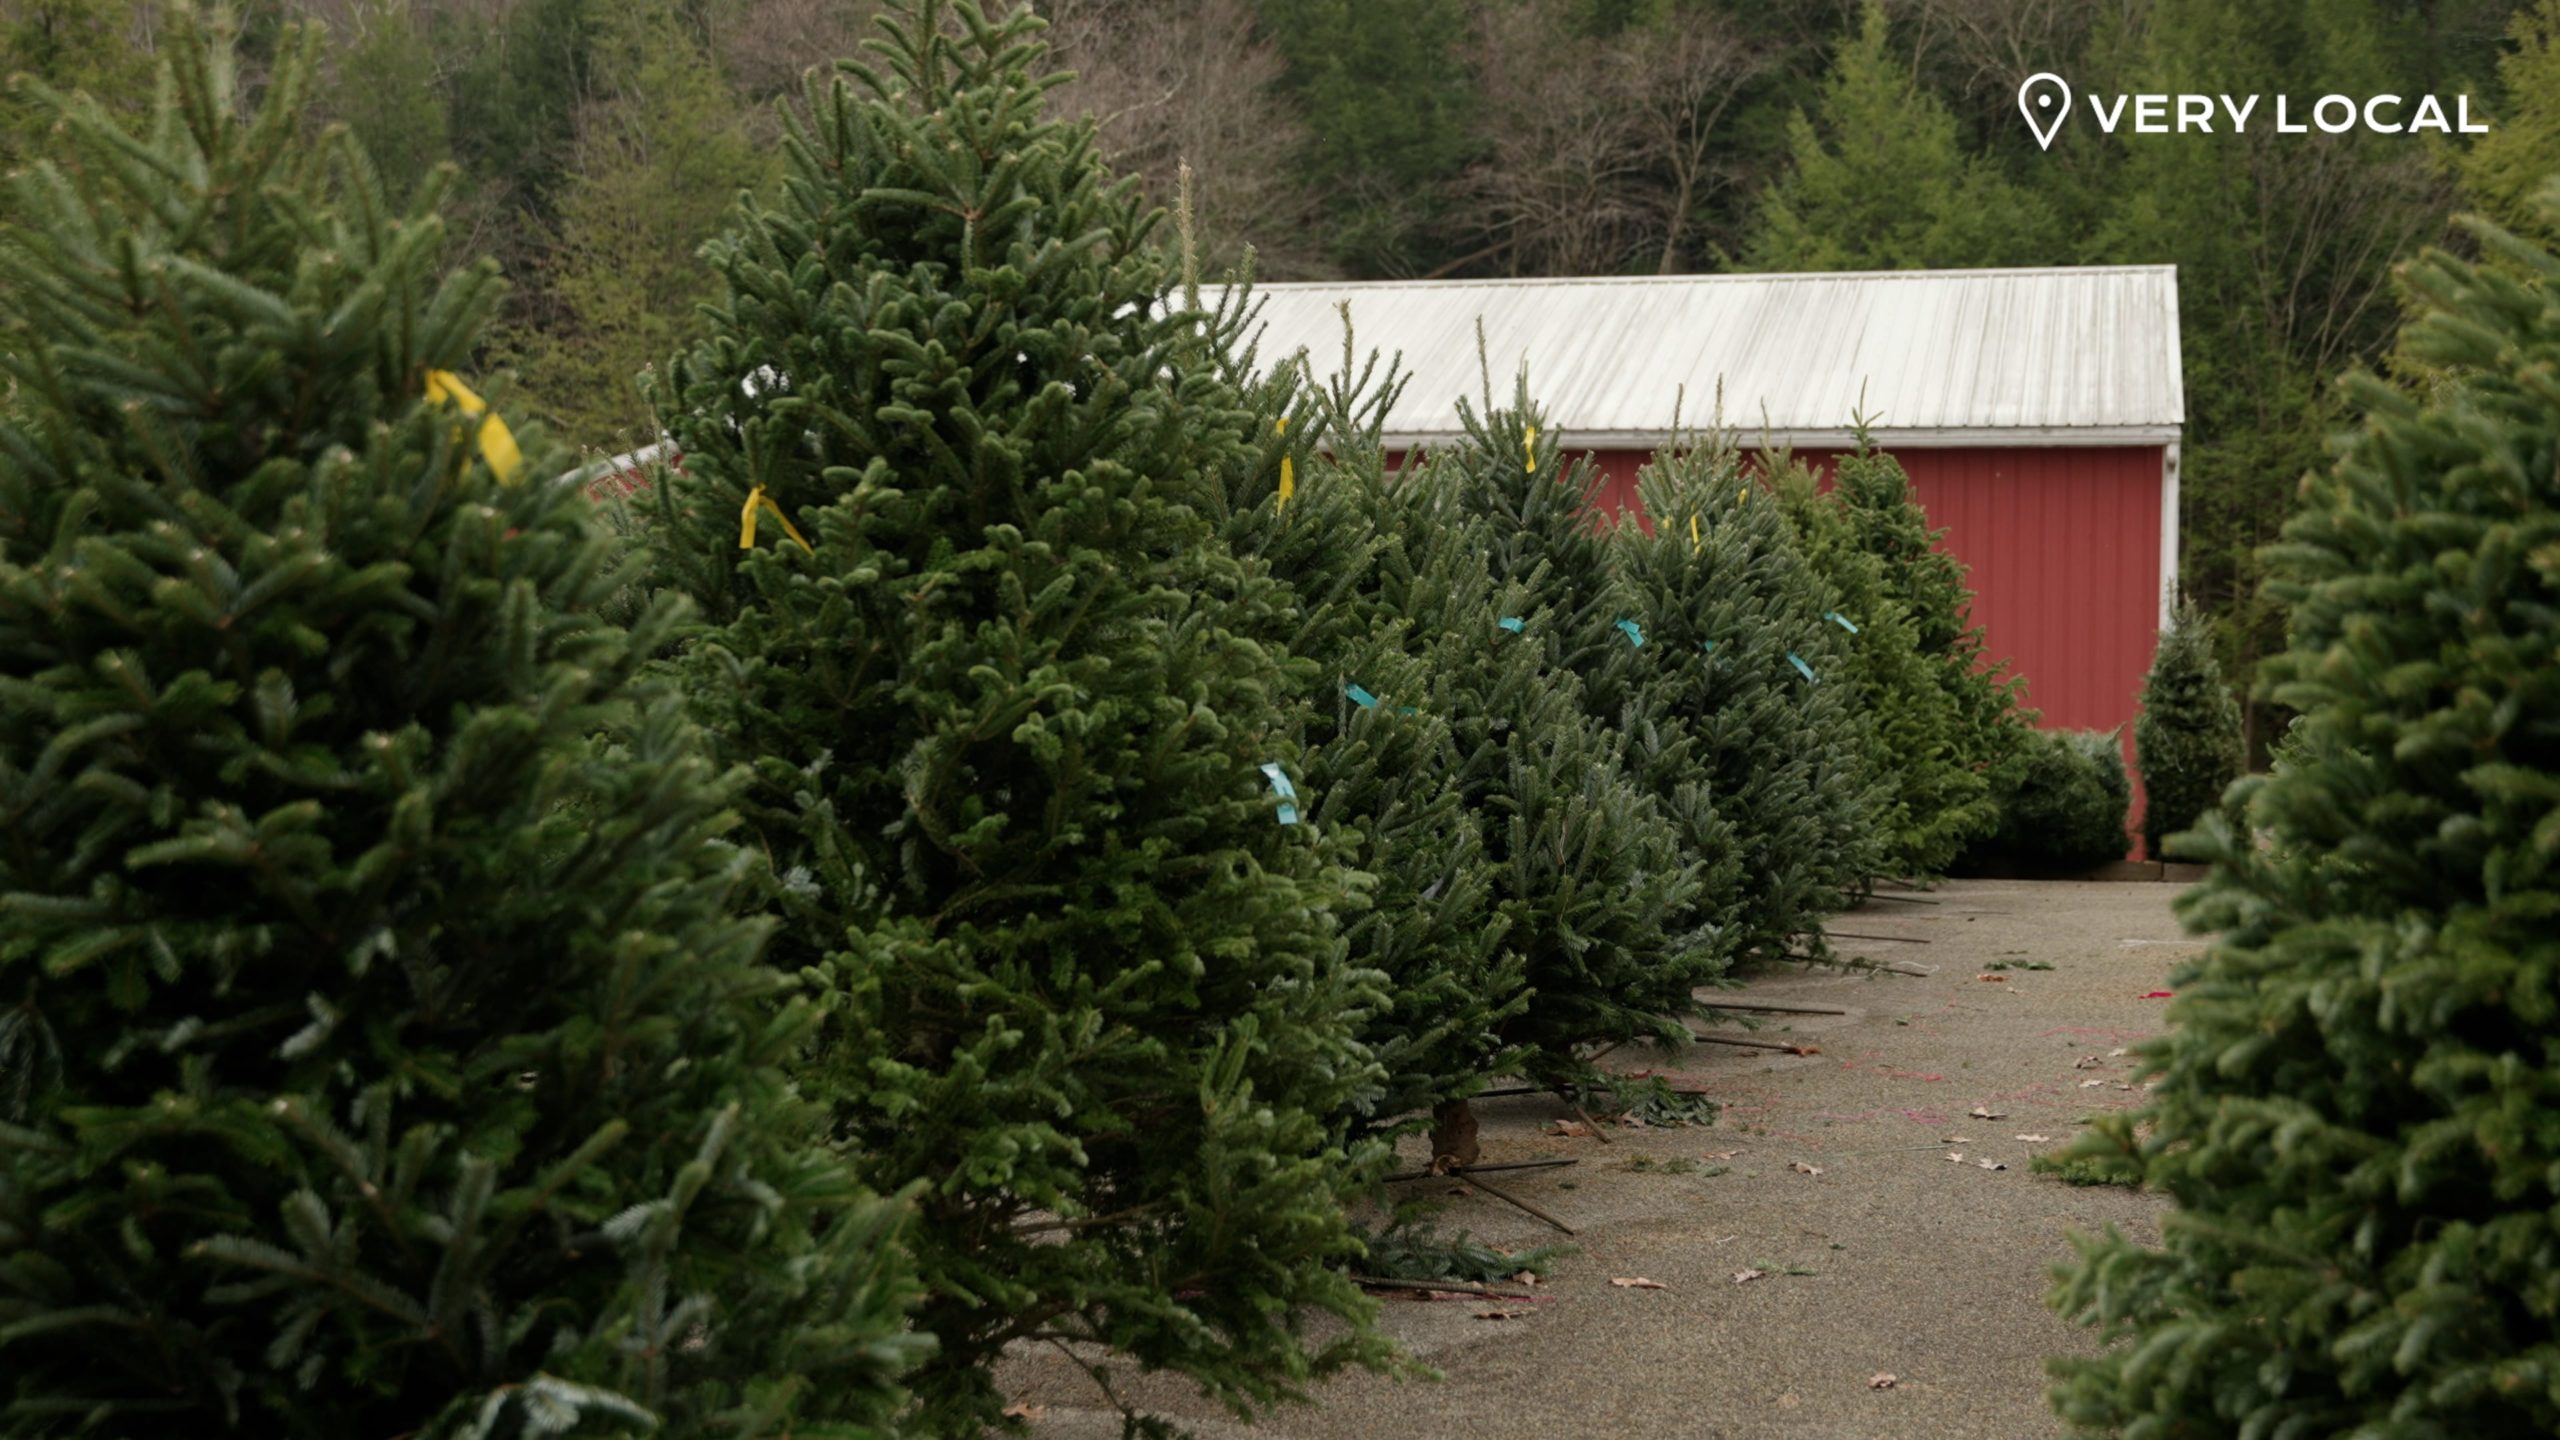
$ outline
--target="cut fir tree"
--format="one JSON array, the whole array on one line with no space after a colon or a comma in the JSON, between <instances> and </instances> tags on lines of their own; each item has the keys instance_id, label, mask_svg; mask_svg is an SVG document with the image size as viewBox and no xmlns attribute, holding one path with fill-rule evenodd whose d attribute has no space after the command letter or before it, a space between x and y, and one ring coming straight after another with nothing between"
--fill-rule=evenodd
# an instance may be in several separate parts
<instances>
[{"instance_id":1,"label":"cut fir tree","mask_svg":"<svg viewBox=\"0 0 2560 1440\"><path fill-rule=\"evenodd\" d=\"M1657 454L1639 478L1640 495L1653 531L1621 534L1616 557L1622 590L1644 627L1646 657L1669 720L1686 733L1722 820L1741 855L1743 879L1735 906L1724 919L1737 952L1762 955L1783 954L1798 935L1818 941L1822 923L1874 875L1881 858L1879 814L1885 790L1875 771L1868 717L1874 702L1836 662L1840 647L1861 625L1827 602L1819 577L1807 567L1776 498L1747 474L1731 440L1717 435L1700 444Z\"/></svg>"},{"instance_id":2,"label":"cut fir tree","mask_svg":"<svg viewBox=\"0 0 2560 1440\"><path fill-rule=\"evenodd\" d=\"M2193 609L2181 605L2168 629L2163 631L2142 692L2134 734L2145 799L2142 828L2148 855L2159 859L2169 838L2195 826L2245 768L2239 706L2214 654L2208 621Z\"/></svg>"},{"instance_id":3,"label":"cut fir tree","mask_svg":"<svg viewBox=\"0 0 2560 1440\"><path fill-rule=\"evenodd\" d=\"M0 293L25 344L5 357L16 390L0 435L0 1277L0 1431L309 1437L459 1435L872 1436L899 1404L895 1376L912 1352L893 1209L865 1197L782 1072L811 1018L758 956L767 925L730 912L745 865L721 842L726 786L697 752L675 697L634 678L681 617L660 607L627 636L593 614L616 580L575 488L531 482L560 456L514 439L454 378L497 294L489 268L439 274L433 196L392 208L353 145L301 132L317 37L286 38L255 113L239 114L228 40L181 23L163 47L174 71L144 134L126 134L92 102L65 103L58 160L16 177ZM609 724L628 738L610 753L587 738Z\"/></svg>"},{"instance_id":4,"label":"cut fir tree","mask_svg":"<svg viewBox=\"0 0 2560 1440\"><path fill-rule=\"evenodd\" d=\"M2272 560L2276 593L2292 614L2288 647L2267 666L2272 699L2303 712L2276 772L2232 792L2247 828L2209 811L2187 850L2214 866L2183 912L2213 946L2175 977L2174 1029L2144 1052L2156 1082L2141 1143L2101 1136L2175 1203L2156 1250L2114 1235L2081 1241L2054 1303L2117 1342L2099 1357L2056 1362L2056 1405L2068 1420L2133 1437L2240 1434L2542 1436L2560 1433L2560 1248L2551 1217L2560 1211L2560 925L2560 665L2560 431L2559 257L2479 225L2494 267L2431 254L2405 272L2422 309L2406 345L2444 378L2422 398L2362 377L2350 389L2368 415L2331 472L2314 479Z\"/></svg>"},{"instance_id":5,"label":"cut fir tree","mask_svg":"<svg viewBox=\"0 0 2560 1440\"><path fill-rule=\"evenodd\" d=\"M1380 1075L1357 1036L1379 997L1374 976L1347 963L1340 925L1361 887L1306 816L1295 701L1315 675L1273 647L1289 597L1238 563L1197 505L1231 468L1265 463L1264 425L1176 300L1150 215L1097 158L1091 129L1043 119L1038 20L1022 9L992 21L974 5L922 3L889 17L878 62L817 79L787 129L785 186L706 251L728 288L704 342L673 364L685 474L666 490L658 526L669 568L712 619L683 661L698 707L730 757L754 768L747 809L791 920L778 944L831 991L825 1046L812 1077L874 1184L922 1187L913 1243L928 1294L919 1317L941 1351L914 1379L919 1431L967 1435L1003 1421L990 1367L1017 1341L1178 1373L1242 1413L1291 1397L1313 1376L1387 1354L1340 1263L1358 1250L1341 1206L1383 1159L1383 1145L1346 1145L1340 1120L1376 1091Z\"/></svg>"}]
</instances>

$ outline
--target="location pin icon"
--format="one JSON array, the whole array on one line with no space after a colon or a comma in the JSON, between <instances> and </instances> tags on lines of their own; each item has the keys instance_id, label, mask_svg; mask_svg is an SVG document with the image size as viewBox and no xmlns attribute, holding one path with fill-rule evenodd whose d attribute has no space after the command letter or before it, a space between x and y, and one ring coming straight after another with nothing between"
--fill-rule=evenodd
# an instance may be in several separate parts
<instances>
[{"instance_id":1,"label":"location pin icon","mask_svg":"<svg viewBox=\"0 0 2560 1440\"><path fill-rule=\"evenodd\" d=\"M2040 72L2027 78L2018 89L2017 102L2041 148L2048 150L2068 113L2071 97L2070 87L2061 77L2050 72Z\"/></svg>"}]
</instances>

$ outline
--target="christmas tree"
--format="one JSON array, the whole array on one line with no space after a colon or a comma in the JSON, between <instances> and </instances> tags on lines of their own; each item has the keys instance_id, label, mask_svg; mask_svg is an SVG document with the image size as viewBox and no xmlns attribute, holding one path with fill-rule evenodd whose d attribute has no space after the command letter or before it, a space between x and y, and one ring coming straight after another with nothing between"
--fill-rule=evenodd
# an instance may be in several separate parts
<instances>
[{"instance_id":1,"label":"christmas tree","mask_svg":"<svg viewBox=\"0 0 2560 1440\"><path fill-rule=\"evenodd\" d=\"M1920 880L1942 875L1969 842L1991 835L2000 821L1988 773L1968 761L1957 692L1942 682L1943 652L1926 652L1906 601L1898 597L1880 557L1862 547L1846 506L1822 489L1813 470L1781 451L1760 457L1771 491L1820 587L1823 612L1854 618L1855 629L1832 637L1839 677L1859 696L1870 723L1863 730L1865 770L1882 781L1871 810L1877 830L1880 872Z\"/></svg>"},{"instance_id":2,"label":"christmas tree","mask_svg":"<svg viewBox=\"0 0 2560 1440\"><path fill-rule=\"evenodd\" d=\"M1523 958L1505 942L1509 921L1495 909L1494 876L1479 813L1452 780L1461 767L1444 687L1406 617L1389 608L1381 585L1388 567L1404 568L1405 535L1392 521L1382 427L1401 383L1372 357L1357 365L1347 322L1341 368L1321 387L1307 383L1303 356L1258 381L1249 341L1254 306L1241 285L1222 298L1213 322L1237 384L1256 399L1268 453L1261 463L1229 469L1230 490L1213 501L1223 535L1240 559L1282 581L1294 599L1282 645L1320 665L1323 680L1307 701L1305 770L1314 800L1308 819L1335 833L1348 860L1373 877L1370 907L1345 921L1353 960L1386 976L1388 997L1364 1035L1386 1078L1363 1123L1394 1129L1474 1093L1518 1061L1500 1034L1528 1003Z\"/></svg>"},{"instance_id":3,"label":"christmas tree","mask_svg":"<svg viewBox=\"0 0 2560 1440\"><path fill-rule=\"evenodd\" d=\"M2157 1250L2114 1235L2084 1241L2054 1297L2058 1307L2118 1341L2099 1356L2056 1362L2058 1408L2071 1420L2133 1437L2222 1434L2539 1436L2560 1433L2560 1265L2551 1218L2560 1206L2554 1039L2560 1032L2560 886L2551 864L2560 822L2560 485L2554 479L2560 448L2560 304L2549 287L2560 257L2476 224L2490 266L2430 253L2404 272L2421 310L2406 343L2444 379L2421 397L2361 377L2348 388L2367 415L2330 472L2313 478L2272 559L2275 594L2291 611L2288 648L2267 663L2272 698L2304 713L2276 772L2232 792L2247 826L2209 810L2189 849L2215 867L2183 910L2212 946L2175 976L2174 1028L2143 1051L2156 1084L2136 1158L2148 1183L2173 1199Z\"/></svg>"},{"instance_id":4,"label":"christmas tree","mask_svg":"<svg viewBox=\"0 0 2560 1440\"><path fill-rule=\"evenodd\" d=\"M1882 799L1866 717L1874 702L1838 664L1839 645L1861 626L1832 604L1804 560L1776 498L1744 473L1740 455L1728 439L1716 435L1699 444L1658 453L1639 478L1640 496L1654 529L1622 534L1616 559L1629 605L1641 619L1645 655L1706 776L1716 811L1742 856L1743 883L1727 924L1737 951L1766 955L1784 952L1795 935L1819 935L1821 922L1874 874L1880 859L1878 812Z\"/></svg>"},{"instance_id":5,"label":"christmas tree","mask_svg":"<svg viewBox=\"0 0 2560 1440\"><path fill-rule=\"evenodd\" d=\"M1345 1144L1339 1120L1376 1094L1381 1076L1357 1038L1380 994L1339 933L1363 886L1313 823L1297 719L1316 668L1277 649L1291 600L1278 581L1240 565L1202 511L1231 469L1270 463L1267 422L1229 380L1150 239L1155 217L1097 159L1091 127L1044 120L1037 18L927 0L888 17L871 64L816 79L786 134L786 180L776 203L750 204L706 252L728 288L705 340L671 366L685 474L666 490L657 524L671 574L712 619L684 662L698 708L729 756L754 770L746 809L792 920L778 944L833 996L818 1082L874 1184L923 1187L913 1243L928 1294L918 1317L941 1351L914 1379L922 1431L967 1435L1002 1421L991 1365L1015 1341L1048 1341L1183 1374L1242 1413L1293 1395L1310 1376L1386 1354L1339 1262L1357 1250L1340 1208L1385 1149Z\"/></svg>"},{"instance_id":6,"label":"christmas tree","mask_svg":"<svg viewBox=\"0 0 2560 1440\"><path fill-rule=\"evenodd\" d=\"M1501 544L1487 518L1472 511L1433 463L1397 486L1394 528L1406 541L1383 566L1382 595L1404 622L1434 681L1429 703L1449 719L1458 763L1450 784L1481 817L1499 914L1507 921L1509 944L1525 958L1530 1004L1503 1024L1499 1035L1519 1051L1519 1071L1538 1083L1566 1089L1595 1081L1592 1052L1634 1041L1675 1044L1686 1039L1682 1018L1705 1013L1695 992L1724 975L1730 955L1720 936L1699 919L1698 875L1675 819L1629 768L1627 739L1592 718L1576 674L1550 660L1563 617L1541 602L1540 571L1524 582L1497 580L1486 559Z\"/></svg>"},{"instance_id":7,"label":"christmas tree","mask_svg":"<svg viewBox=\"0 0 2560 1440\"><path fill-rule=\"evenodd\" d=\"M2183 606L2163 632L2143 689L2134 735L2146 802L2141 825L2148 855L2159 858L2169 837L2187 830L2220 801L2226 789L2245 767L2239 706L2215 656L2207 621Z\"/></svg>"},{"instance_id":8,"label":"christmas tree","mask_svg":"<svg viewBox=\"0 0 2560 1440\"><path fill-rule=\"evenodd\" d=\"M628 635L595 618L616 566L575 488L540 481L565 458L535 436L520 442L456 375L498 294L490 268L440 273L432 193L398 209L352 143L302 133L318 37L286 37L253 113L239 110L228 35L198 33L181 12L154 113L132 134L90 100L64 101L57 156L14 178L0 298L24 344L1 360L17 387L0 443L0 1273L0 1428L14 1434L854 1436L880 1434L911 1351L894 1209L866 1197L782 1072L811 1018L758 956L767 924L731 913L743 859L721 841L727 784L701 757L674 696L635 677L682 617L661 606Z\"/></svg>"},{"instance_id":9,"label":"christmas tree","mask_svg":"<svg viewBox=\"0 0 2560 1440\"><path fill-rule=\"evenodd\" d=\"M1886 598L1898 605L1914 627L1915 647L1954 712L1953 761L1959 767L1984 776L1995 802L2017 790L2035 714L2023 708L2023 680L2003 674L2007 661L1987 654L1981 627L1970 622L1972 595L1963 565L1939 545L1944 529L1931 530L1899 462L1871 444L1862 419L1854 425L1858 446L1835 463L1833 492L1847 517L1852 546L1875 558L1886 586Z\"/></svg>"},{"instance_id":10,"label":"christmas tree","mask_svg":"<svg viewBox=\"0 0 2560 1440\"><path fill-rule=\"evenodd\" d=\"M1728 923L1744 909L1747 864L1741 839L1720 811L1710 768L1685 723L1684 702L1647 648L1639 599L1616 574L1614 522L1597 508L1600 477L1588 457L1569 459L1531 402L1525 374L1517 379L1511 408L1480 410L1460 399L1465 440L1433 458L1420 479L1479 525L1493 582L1525 588L1520 602L1547 614L1536 634L1551 666L1575 676L1587 714L1622 737L1623 765L1677 828L1696 883L1677 929L1708 936L1726 958L1746 939L1746 930Z\"/></svg>"}]
</instances>

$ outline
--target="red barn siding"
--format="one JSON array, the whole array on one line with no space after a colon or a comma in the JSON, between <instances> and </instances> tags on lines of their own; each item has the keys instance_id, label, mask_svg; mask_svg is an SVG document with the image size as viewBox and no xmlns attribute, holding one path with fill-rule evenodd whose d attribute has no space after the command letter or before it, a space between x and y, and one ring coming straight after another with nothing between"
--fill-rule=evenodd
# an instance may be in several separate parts
<instances>
[{"instance_id":1,"label":"red barn siding","mask_svg":"<svg viewBox=\"0 0 2560 1440\"><path fill-rule=\"evenodd\" d=\"M1942 547L1968 566L1976 596L1972 619L1983 627L1988 654L2010 661L2046 728L2120 730L2129 771L2137 696L2156 644L2163 576L2160 555L2163 450L2155 446L2064 448L1903 448L1895 451L1933 528L1945 529ZM1646 451L1598 451L1598 504L1642 519L1634 484ZM1827 472L1835 453L1805 450L1800 457ZM2139 774L2133 816L2141 814Z\"/></svg>"}]
</instances>

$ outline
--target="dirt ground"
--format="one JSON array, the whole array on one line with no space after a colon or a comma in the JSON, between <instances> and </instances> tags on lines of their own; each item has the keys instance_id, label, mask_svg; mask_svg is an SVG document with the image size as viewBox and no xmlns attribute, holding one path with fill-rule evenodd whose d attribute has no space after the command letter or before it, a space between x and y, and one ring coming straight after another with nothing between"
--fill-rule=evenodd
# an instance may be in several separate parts
<instances>
[{"instance_id":1,"label":"dirt ground","mask_svg":"<svg viewBox=\"0 0 2560 1440\"><path fill-rule=\"evenodd\" d=\"M2113 1187L2074 1187L2027 1170L2028 1155L2064 1142L2090 1114L2135 1104L2128 1059L2111 1054L2158 1026L2168 970L2196 949L2172 916L2173 884L1953 882L1916 904L1874 902L1831 926L1842 953L1930 971L1926 976L1791 969L1757 978L1730 999L1845 1009L1842 1015L1768 1015L1752 1036L1819 1048L1812 1056L1703 1044L1650 1063L1723 1104L1712 1127L1609 1129L1607 1139L1550 1133L1569 1113L1551 1096L1479 1101L1484 1163L1568 1156L1576 1165L1486 1177L1579 1231L1534 1300L1388 1299L1382 1323L1442 1380L1341 1377L1306 1405L1243 1427L1175 1381L1117 1377L1122 1394L1204 1436L1421 1440L1638 1434L1677 1437L2043 1437L2062 1433L2043 1401L2043 1357L2093 1345L2041 1303L2069 1231L2113 1225L2155 1239L2158 1201ZM1008 1369L1006 1388L1044 1438L1117 1436L1120 1420L1081 1374L1056 1356L1027 1355ZM1565 1238L1516 1209L1441 1181L1442 1223L1495 1245L1523 1249Z\"/></svg>"}]
</instances>

